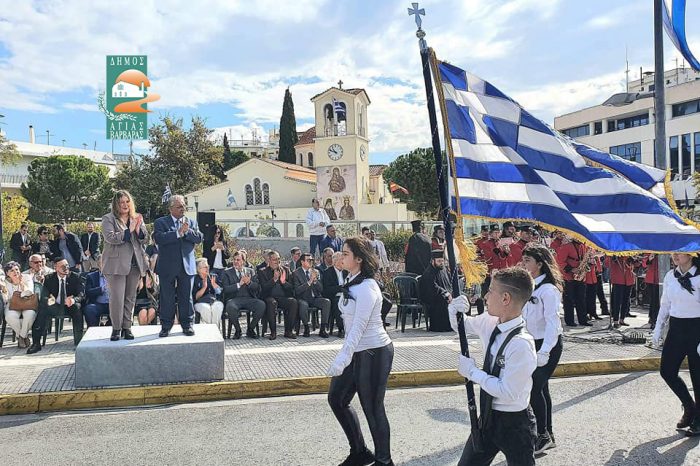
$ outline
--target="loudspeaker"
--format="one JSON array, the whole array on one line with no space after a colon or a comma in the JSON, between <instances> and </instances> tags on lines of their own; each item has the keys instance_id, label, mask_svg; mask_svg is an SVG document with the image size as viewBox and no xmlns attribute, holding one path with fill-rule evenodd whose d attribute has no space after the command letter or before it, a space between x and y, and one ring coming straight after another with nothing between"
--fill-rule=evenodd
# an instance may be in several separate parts
<instances>
[{"instance_id":1,"label":"loudspeaker","mask_svg":"<svg viewBox=\"0 0 700 466\"><path fill-rule=\"evenodd\" d=\"M215 231L215 212L197 212L197 221L201 232L203 236L203 244L213 244L213 242Z\"/></svg>"}]
</instances>

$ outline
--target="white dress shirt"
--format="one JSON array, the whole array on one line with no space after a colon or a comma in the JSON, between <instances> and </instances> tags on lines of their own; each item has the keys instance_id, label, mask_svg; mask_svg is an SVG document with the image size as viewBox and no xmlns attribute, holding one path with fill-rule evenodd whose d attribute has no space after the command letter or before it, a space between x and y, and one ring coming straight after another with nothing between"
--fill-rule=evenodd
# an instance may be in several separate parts
<instances>
[{"instance_id":1,"label":"white dress shirt","mask_svg":"<svg viewBox=\"0 0 700 466\"><path fill-rule=\"evenodd\" d=\"M335 272L337 277L338 285L341 286L344 284L345 280L345 279L343 276L343 271L338 269L334 267Z\"/></svg>"},{"instance_id":2,"label":"white dress shirt","mask_svg":"<svg viewBox=\"0 0 700 466\"><path fill-rule=\"evenodd\" d=\"M682 288L678 280L674 275L674 269L670 270L664 278L663 285L663 292L660 302L660 307L654 332L654 338L659 339L662 334L662 330L668 322L669 317L682 318L700 318L700 275L693 277L697 269L694 265L688 270L687 274L691 276L690 281L694 290L691 294L686 289Z\"/></svg>"},{"instance_id":3,"label":"white dress shirt","mask_svg":"<svg viewBox=\"0 0 700 466\"><path fill-rule=\"evenodd\" d=\"M544 339L543 343L540 349L541 352L549 353L553 347L557 344L558 338L563 332L559 312L561 301L561 293L553 284L545 283L533 291L532 297L535 298L535 303L528 301L523 309L523 317L526 323L527 332L532 335L535 340ZM534 281L536 286L544 280L545 276L544 274L537 277Z\"/></svg>"},{"instance_id":4,"label":"white dress shirt","mask_svg":"<svg viewBox=\"0 0 700 466\"><path fill-rule=\"evenodd\" d=\"M474 369L470 377L473 382L479 384L481 388L494 397L492 406L494 410L506 412L516 412L524 410L528 407L532 385L532 375L537 366L537 358L533 337L524 330L509 342L503 353L504 360L499 377L492 376L479 369ZM526 326L521 316L499 325L499 319L486 313L474 317L465 316L465 328L467 332L478 335L486 351L493 329L498 326L501 331L496 337L491 348L492 360L496 363L496 356L500 348L510 331L519 326Z\"/></svg>"},{"instance_id":5,"label":"white dress shirt","mask_svg":"<svg viewBox=\"0 0 700 466\"><path fill-rule=\"evenodd\" d=\"M306 223L309 229L309 235L326 235L326 226L330 224L330 220L325 210L321 208L317 210L313 208L308 211L306 219ZM324 222L323 226L319 225Z\"/></svg>"},{"instance_id":6,"label":"white dress shirt","mask_svg":"<svg viewBox=\"0 0 700 466\"><path fill-rule=\"evenodd\" d=\"M340 353L344 355L349 363L353 353L369 349L383 347L389 344L391 340L384 327L381 317L382 295L378 285L374 279L365 279L359 284L351 286L349 290L351 299L344 303L344 298L339 300L339 309L342 315L346 331L344 343ZM356 277L348 277L348 283Z\"/></svg>"}]
</instances>

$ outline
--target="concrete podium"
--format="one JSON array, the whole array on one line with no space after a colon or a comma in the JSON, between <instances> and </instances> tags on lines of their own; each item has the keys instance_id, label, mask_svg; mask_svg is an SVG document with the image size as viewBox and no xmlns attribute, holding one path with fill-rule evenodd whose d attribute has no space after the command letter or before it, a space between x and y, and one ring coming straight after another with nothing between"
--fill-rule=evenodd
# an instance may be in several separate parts
<instances>
[{"instance_id":1,"label":"concrete podium","mask_svg":"<svg viewBox=\"0 0 700 466\"><path fill-rule=\"evenodd\" d=\"M224 376L224 341L216 325L210 324L194 324L195 336L183 336L181 326L174 326L169 337L159 338L160 326L135 326L131 329L136 339L130 340L109 341L113 327L90 327L76 349L75 358L75 386L79 388L169 383L222 380Z\"/></svg>"}]
</instances>

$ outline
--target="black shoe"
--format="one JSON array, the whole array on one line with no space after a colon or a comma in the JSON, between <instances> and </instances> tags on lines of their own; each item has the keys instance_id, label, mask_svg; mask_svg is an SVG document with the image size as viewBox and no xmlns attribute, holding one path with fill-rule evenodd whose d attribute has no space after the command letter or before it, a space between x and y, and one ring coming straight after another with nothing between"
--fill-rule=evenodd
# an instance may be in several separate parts
<instances>
[{"instance_id":1,"label":"black shoe","mask_svg":"<svg viewBox=\"0 0 700 466\"><path fill-rule=\"evenodd\" d=\"M340 338L344 338L345 334L344 330L339 330L337 335L339 339Z\"/></svg>"},{"instance_id":2,"label":"black shoe","mask_svg":"<svg viewBox=\"0 0 700 466\"><path fill-rule=\"evenodd\" d=\"M240 339L242 335L242 333L240 329L236 329L234 334L232 338L238 340L236 339Z\"/></svg>"},{"instance_id":3,"label":"black shoe","mask_svg":"<svg viewBox=\"0 0 700 466\"><path fill-rule=\"evenodd\" d=\"M40 343L34 343L36 344L32 344L27 350L27 354L33 354L38 352L41 351L42 348Z\"/></svg>"},{"instance_id":4,"label":"black shoe","mask_svg":"<svg viewBox=\"0 0 700 466\"><path fill-rule=\"evenodd\" d=\"M582 322L584 323L579 323L580 326L591 326L594 325L589 322Z\"/></svg>"},{"instance_id":5,"label":"black shoe","mask_svg":"<svg viewBox=\"0 0 700 466\"><path fill-rule=\"evenodd\" d=\"M568 327L577 327L577 324L573 323L566 323L564 324Z\"/></svg>"},{"instance_id":6,"label":"black shoe","mask_svg":"<svg viewBox=\"0 0 700 466\"><path fill-rule=\"evenodd\" d=\"M637 316L638 315L634 314L629 313L625 316L631 318L636 318Z\"/></svg>"},{"instance_id":7,"label":"black shoe","mask_svg":"<svg viewBox=\"0 0 700 466\"><path fill-rule=\"evenodd\" d=\"M272 332L269 336L268 339L270 340L274 340L278 337L277 336L276 332Z\"/></svg>"},{"instance_id":8,"label":"black shoe","mask_svg":"<svg viewBox=\"0 0 700 466\"><path fill-rule=\"evenodd\" d=\"M550 448L553 443L549 435L545 433L539 436L538 437L535 443L535 449L534 453L537 455L542 453L546 450Z\"/></svg>"},{"instance_id":9,"label":"black shoe","mask_svg":"<svg viewBox=\"0 0 700 466\"><path fill-rule=\"evenodd\" d=\"M696 421L696 411L693 405L683 406L684 412L681 418L678 422L676 426L677 429L684 429L689 427L693 424L698 424L694 421Z\"/></svg>"},{"instance_id":10,"label":"black shoe","mask_svg":"<svg viewBox=\"0 0 700 466\"><path fill-rule=\"evenodd\" d=\"M129 329L123 329L121 333L122 337L126 340L134 340L134 336L131 330Z\"/></svg>"},{"instance_id":11,"label":"black shoe","mask_svg":"<svg viewBox=\"0 0 700 466\"><path fill-rule=\"evenodd\" d=\"M393 460L388 463L381 462L379 461L374 461L376 462L372 463L372 466L394 466Z\"/></svg>"},{"instance_id":12,"label":"black shoe","mask_svg":"<svg viewBox=\"0 0 700 466\"><path fill-rule=\"evenodd\" d=\"M284 337L287 338L291 339L295 339L298 337L291 331L287 331L284 333Z\"/></svg>"},{"instance_id":13,"label":"black shoe","mask_svg":"<svg viewBox=\"0 0 700 466\"><path fill-rule=\"evenodd\" d=\"M597 315L593 316L592 315L592 319L597 320L603 320L603 318Z\"/></svg>"},{"instance_id":14,"label":"black shoe","mask_svg":"<svg viewBox=\"0 0 700 466\"><path fill-rule=\"evenodd\" d=\"M610 312L608 311L601 311L601 315L604 315L609 316L610 314Z\"/></svg>"},{"instance_id":15,"label":"black shoe","mask_svg":"<svg viewBox=\"0 0 700 466\"><path fill-rule=\"evenodd\" d=\"M619 324L621 326L628 326L630 325L624 322L625 321L620 321Z\"/></svg>"},{"instance_id":16,"label":"black shoe","mask_svg":"<svg viewBox=\"0 0 700 466\"><path fill-rule=\"evenodd\" d=\"M258 336L253 328L249 328L246 333L246 336L250 338L257 339L258 337Z\"/></svg>"},{"instance_id":17,"label":"black shoe","mask_svg":"<svg viewBox=\"0 0 700 466\"><path fill-rule=\"evenodd\" d=\"M185 336L194 336L195 334L194 329L191 327L185 327L187 328L183 328L182 331Z\"/></svg>"},{"instance_id":18,"label":"black shoe","mask_svg":"<svg viewBox=\"0 0 700 466\"><path fill-rule=\"evenodd\" d=\"M159 334L159 337L163 338L164 337L168 337L169 335L170 329L168 328L162 328Z\"/></svg>"},{"instance_id":19,"label":"black shoe","mask_svg":"<svg viewBox=\"0 0 700 466\"><path fill-rule=\"evenodd\" d=\"M551 442L548 448L546 449L551 449L556 448L557 445L556 444L555 438L552 432L549 432L549 435Z\"/></svg>"},{"instance_id":20,"label":"black shoe","mask_svg":"<svg viewBox=\"0 0 700 466\"><path fill-rule=\"evenodd\" d=\"M120 338L121 330L117 329L115 330L113 330L110 339L112 341L118 341Z\"/></svg>"},{"instance_id":21,"label":"black shoe","mask_svg":"<svg viewBox=\"0 0 700 466\"><path fill-rule=\"evenodd\" d=\"M319 332L319 336L322 338L328 338L329 336L329 335L326 330L326 325L322 325L320 330Z\"/></svg>"},{"instance_id":22,"label":"black shoe","mask_svg":"<svg viewBox=\"0 0 700 466\"><path fill-rule=\"evenodd\" d=\"M696 416L696 417L691 424L688 429L686 433L686 435L690 437L692 436L696 436L700 435L700 417Z\"/></svg>"},{"instance_id":23,"label":"black shoe","mask_svg":"<svg viewBox=\"0 0 700 466\"><path fill-rule=\"evenodd\" d=\"M367 448L363 452L357 453L352 453L338 466L364 466L372 464L375 461L374 456Z\"/></svg>"},{"instance_id":24,"label":"black shoe","mask_svg":"<svg viewBox=\"0 0 700 466\"><path fill-rule=\"evenodd\" d=\"M310 329L308 324L305 324L304 327L303 337L310 337Z\"/></svg>"}]
</instances>

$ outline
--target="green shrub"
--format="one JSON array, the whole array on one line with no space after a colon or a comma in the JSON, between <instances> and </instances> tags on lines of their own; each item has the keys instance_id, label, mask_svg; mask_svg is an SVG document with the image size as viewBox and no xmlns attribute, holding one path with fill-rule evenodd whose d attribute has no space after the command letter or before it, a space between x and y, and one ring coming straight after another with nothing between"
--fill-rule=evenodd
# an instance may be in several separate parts
<instances>
[{"instance_id":1,"label":"green shrub","mask_svg":"<svg viewBox=\"0 0 700 466\"><path fill-rule=\"evenodd\" d=\"M384 243L388 256L391 261L398 261L403 262L405 257L405 249L412 234L412 232L407 230L397 230L397 231L388 233L382 236L381 239Z\"/></svg>"}]
</instances>

